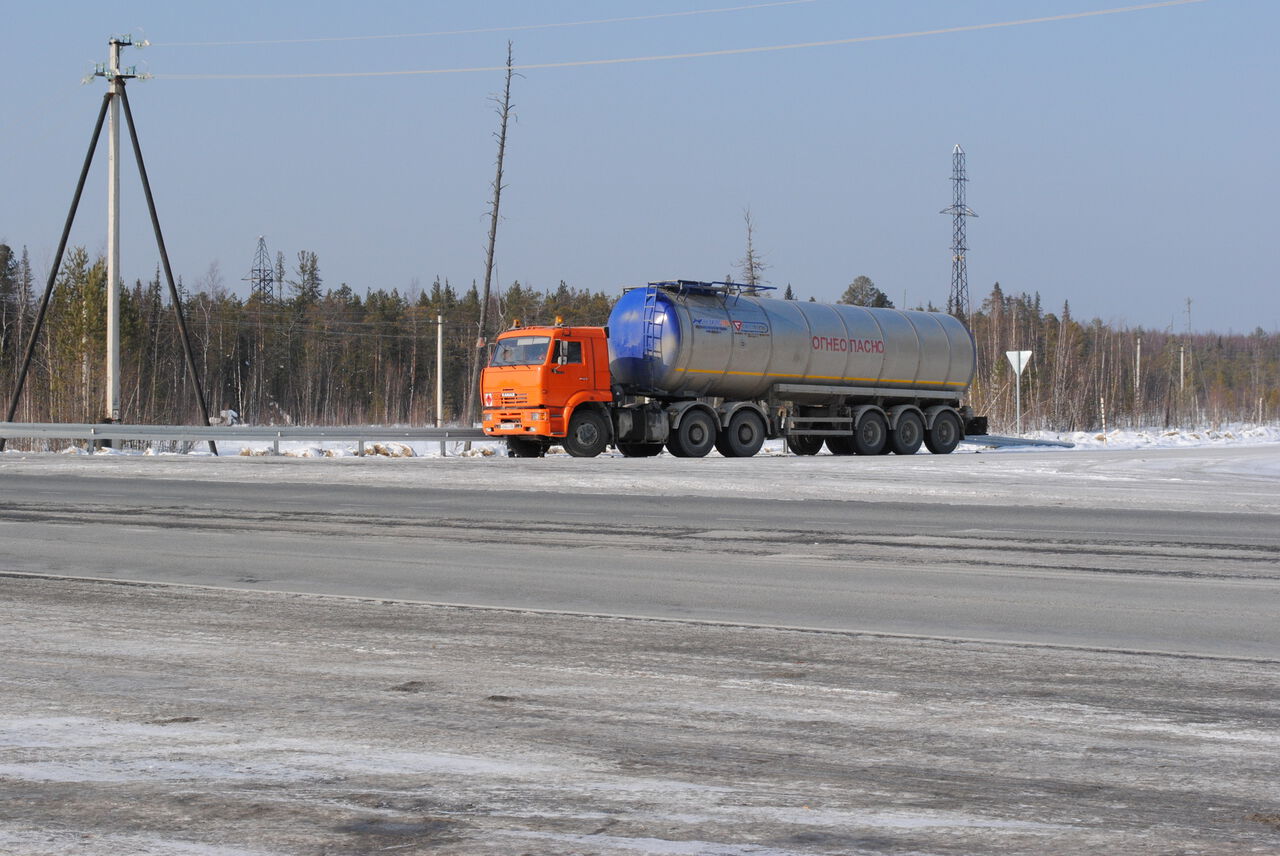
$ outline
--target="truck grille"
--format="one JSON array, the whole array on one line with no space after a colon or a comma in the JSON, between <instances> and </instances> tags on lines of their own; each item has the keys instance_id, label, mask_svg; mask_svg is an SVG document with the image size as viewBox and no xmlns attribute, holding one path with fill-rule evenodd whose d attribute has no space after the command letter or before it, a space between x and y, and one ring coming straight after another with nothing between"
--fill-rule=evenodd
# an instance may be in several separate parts
<instances>
[{"instance_id":1,"label":"truck grille","mask_svg":"<svg viewBox=\"0 0 1280 856\"><path fill-rule=\"evenodd\" d=\"M500 401L494 403L506 406L528 404L528 393L518 392L514 390L507 389L500 392Z\"/></svg>"}]
</instances>

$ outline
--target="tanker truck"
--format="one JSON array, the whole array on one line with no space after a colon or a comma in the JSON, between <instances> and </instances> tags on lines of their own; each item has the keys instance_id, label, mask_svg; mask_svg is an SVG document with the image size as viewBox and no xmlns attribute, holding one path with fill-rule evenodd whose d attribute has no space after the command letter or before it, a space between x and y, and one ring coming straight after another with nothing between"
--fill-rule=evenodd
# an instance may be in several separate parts
<instances>
[{"instance_id":1,"label":"tanker truck","mask_svg":"<svg viewBox=\"0 0 1280 856\"><path fill-rule=\"evenodd\" d=\"M758 289L734 283L677 280L626 290L615 304L606 327L554 326L521 327L518 322L497 337L482 377L483 429L489 436L506 438L509 456L538 458L554 443L576 457L595 457L611 446L627 457L655 456L664 448L677 457L704 457L714 448L727 457L751 457L767 439L784 437L788 449L799 455L816 455L824 445L836 455L914 454L923 443L934 454L949 454L967 434L986 434L986 420L959 403L975 372L975 351L972 337L961 322L948 314L762 298Z\"/></svg>"}]
</instances>

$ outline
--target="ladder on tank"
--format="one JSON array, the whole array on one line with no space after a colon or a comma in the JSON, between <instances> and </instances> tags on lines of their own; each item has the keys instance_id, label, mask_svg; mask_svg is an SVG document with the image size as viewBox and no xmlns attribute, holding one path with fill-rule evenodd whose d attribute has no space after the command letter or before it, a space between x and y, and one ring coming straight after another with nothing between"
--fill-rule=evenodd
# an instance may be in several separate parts
<instances>
[{"instance_id":1,"label":"ladder on tank","mask_svg":"<svg viewBox=\"0 0 1280 856\"><path fill-rule=\"evenodd\" d=\"M652 287L646 290L643 311L643 356L647 362L656 361L660 363L662 356L662 328L663 322L657 316L658 305L657 298L658 290Z\"/></svg>"}]
</instances>

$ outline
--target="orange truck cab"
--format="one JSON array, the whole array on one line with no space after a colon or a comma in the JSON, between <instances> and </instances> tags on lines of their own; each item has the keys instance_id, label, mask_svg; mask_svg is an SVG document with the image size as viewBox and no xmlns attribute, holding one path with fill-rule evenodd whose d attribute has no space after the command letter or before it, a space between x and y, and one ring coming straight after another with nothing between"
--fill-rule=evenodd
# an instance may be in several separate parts
<instances>
[{"instance_id":1,"label":"orange truck cab","mask_svg":"<svg viewBox=\"0 0 1280 856\"><path fill-rule=\"evenodd\" d=\"M481 386L483 408L482 427L487 435L506 438L509 454L518 457L540 457L553 442L563 445L570 454L587 457L601 453L612 440L608 405L613 399L605 328L556 326L514 327L498 335L487 366L482 372Z\"/></svg>"}]
</instances>

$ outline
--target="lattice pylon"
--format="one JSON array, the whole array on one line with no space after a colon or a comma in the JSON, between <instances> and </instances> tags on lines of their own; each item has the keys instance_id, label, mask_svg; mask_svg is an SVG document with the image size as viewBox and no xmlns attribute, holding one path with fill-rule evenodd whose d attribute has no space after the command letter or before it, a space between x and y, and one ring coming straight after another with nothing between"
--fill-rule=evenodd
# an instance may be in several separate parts
<instances>
[{"instance_id":1,"label":"lattice pylon","mask_svg":"<svg viewBox=\"0 0 1280 856\"><path fill-rule=\"evenodd\" d=\"M953 149L953 204L939 213L953 215L952 268L951 286L947 303L947 312L958 318L968 326L970 318L970 308L966 261L967 246L966 227L966 218L979 216L965 204L965 186L967 182L964 151L958 143Z\"/></svg>"},{"instance_id":2,"label":"lattice pylon","mask_svg":"<svg viewBox=\"0 0 1280 856\"><path fill-rule=\"evenodd\" d=\"M270 301L276 298L274 277L274 271L264 237L259 236L254 264L247 278L251 284L251 294L258 296L261 300Z\"/></svg>"}]
</instances>

